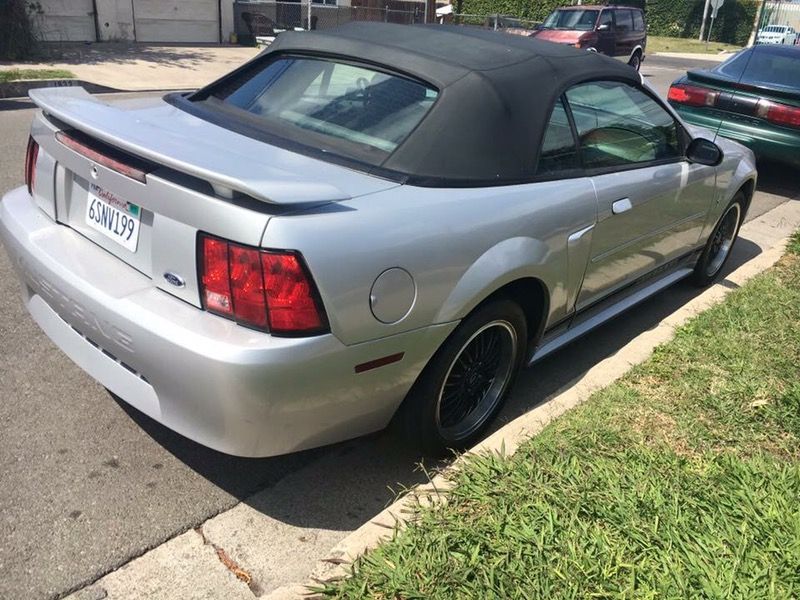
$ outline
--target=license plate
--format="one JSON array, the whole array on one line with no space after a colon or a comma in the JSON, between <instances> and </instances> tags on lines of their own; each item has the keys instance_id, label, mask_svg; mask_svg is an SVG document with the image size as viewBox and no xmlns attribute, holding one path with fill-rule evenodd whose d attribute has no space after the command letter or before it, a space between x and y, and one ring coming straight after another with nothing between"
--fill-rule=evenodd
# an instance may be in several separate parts
<instances>
[{"instance_id":1,"label":"license plate","mask_svg":"<svg viewBox=\"0 0 800 600\"><path fill-rule=\"evenodd\" d=\"M116 195L93 184L90 185L86 207L85 220L87 225L132 252L136 252L140 227L140 218L141 210L139 206L121 199Z\"/></svg>"}]
</instances>

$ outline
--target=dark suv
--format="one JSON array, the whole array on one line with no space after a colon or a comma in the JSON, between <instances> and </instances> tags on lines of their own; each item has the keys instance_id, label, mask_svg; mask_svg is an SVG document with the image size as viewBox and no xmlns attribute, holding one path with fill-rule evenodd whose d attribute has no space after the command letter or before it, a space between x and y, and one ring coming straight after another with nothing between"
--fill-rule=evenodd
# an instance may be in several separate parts
<instances>
[{"instance_id":1,"label":"dark suv","mask_svg":"<svg viewBox=\"0 0 800 600\"><path fill-rule=\"evenodd\" d=\"M579 6L559 8L551 13L532 35L540 39L569 45L621 58L638 70L645 56L647 35L644 15L642 9L625 6L584 6Z\"/></svg>"}]
</instances>

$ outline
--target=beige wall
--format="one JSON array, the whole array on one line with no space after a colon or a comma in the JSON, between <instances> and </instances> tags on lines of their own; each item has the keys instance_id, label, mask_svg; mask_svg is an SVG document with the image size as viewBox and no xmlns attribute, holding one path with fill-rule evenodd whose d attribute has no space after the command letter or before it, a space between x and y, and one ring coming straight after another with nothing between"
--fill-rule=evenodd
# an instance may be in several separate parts
<instances>
[{"instance_id":1,"label":"beige wall","mask_svg":"<svg viewBox=\"0 0 800 600\"><path fill-rule=\"evenodd\" d=\"M221 12L222 14L222 28L223 42L226 42L230 40L230 36L234 31L234 13L233 8L234 0L222 0Z\"/></svg>"},{"instance_id":2,"label":"beige wall","mask_svg":"<svg viewBox=\"0 0 800 600\"><path fill-rule=\"evenodd\" d=\"M219 0L96 0L100 41L134 40L148 42L218 42L220 31ZM95 41L95 25L92 0L38 0L42 7L42 12L34 18L42 39L48 41ZM234 28L233 19L233 0L221 0L223 41L227 41Z\"/></svg>"},{"instance_id":3,"label":"beige wall","mask_svg":"<svg viewBox=\"0 0 800 600\"><path fill-rule=\"evenodd\" d=\"M137 41L150 42L219 42L218 0L133 0L136 35Z\"/></svg>"},{"instance_id":4,"label":"beige wall","mask_svg":"<svg viewBox=\"0 0 800 600\"><path fill-rule=\"evenodd\" d=\"M100 36L102 41L134 40L134 31L131 0L97 0L97 7Z\"/></svg>"},{"instance_id":5,"label":"beige wall","mask_svg":"<svg viewBox=\"0 0 800 600\"><path fill-rule=\"evenodd\" d=\"M42 10L34 16L34 22L41 38L47 41L94 41L95 35L92 0L38 0Z\"/></svg>"}]
</instances>

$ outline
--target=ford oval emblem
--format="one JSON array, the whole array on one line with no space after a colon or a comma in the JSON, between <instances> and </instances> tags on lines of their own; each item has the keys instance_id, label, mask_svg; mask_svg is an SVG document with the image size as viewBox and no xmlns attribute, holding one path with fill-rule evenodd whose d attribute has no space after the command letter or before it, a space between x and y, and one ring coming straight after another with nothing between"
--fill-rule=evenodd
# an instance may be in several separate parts
<instances>
[{"instance_id":1,"label":"ford oval emblem","mask_svg":"<svg viewBox=\"0 0 800 600\"><path fill-rule=\"evenodd\" d=\"M177 274L170 272L166 272L163 276L166 281L172 285L179 288L183 288L185 285L185 280Z\"/></svg>"}]
</instances>

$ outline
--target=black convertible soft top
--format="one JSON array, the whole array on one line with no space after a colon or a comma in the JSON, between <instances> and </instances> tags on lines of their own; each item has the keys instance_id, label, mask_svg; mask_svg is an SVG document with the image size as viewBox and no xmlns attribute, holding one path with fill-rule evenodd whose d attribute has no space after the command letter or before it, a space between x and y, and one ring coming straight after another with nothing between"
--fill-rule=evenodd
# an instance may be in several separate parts
<instances>
[{"instance_id":1,"label":"black convertible soft top","mask_svg":"<svg viewBox=\"0 0 800 600\"><path fill-rule=\"evenodd\" d=\"M379 169L365 168L419 185L474 186L518 183L530 180L535 170L541 139L555 101L567 88L579 82L595 79L626 81L637 86L641 81L639 73L623 63L598 54L520 36L467 27L436 25L412 26L365 22L352 22L337 28L320 31L283 33L254 62L267 60L279 53L325 55L371 64L427 82L439 89L438 99L417 128L386 159ZM224 84L226 77L208 88Z\"/></svg>"}]
</instances>

